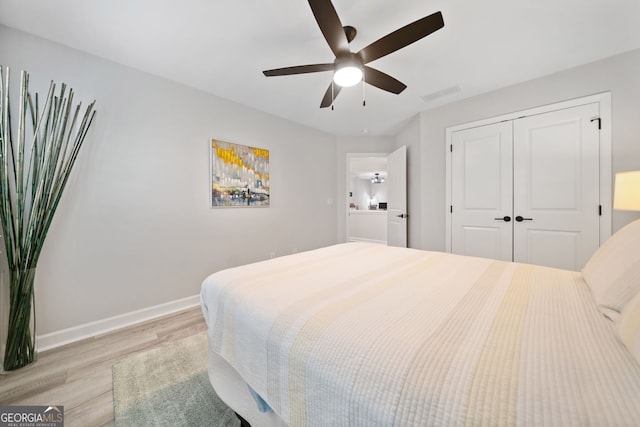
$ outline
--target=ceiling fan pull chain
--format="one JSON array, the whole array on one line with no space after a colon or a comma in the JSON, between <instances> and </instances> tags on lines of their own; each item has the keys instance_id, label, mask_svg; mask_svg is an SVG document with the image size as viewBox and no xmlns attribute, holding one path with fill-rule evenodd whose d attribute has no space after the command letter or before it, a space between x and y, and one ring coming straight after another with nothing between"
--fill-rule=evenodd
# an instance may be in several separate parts
<instances>
[{"instance_id":1,"label":"ceiling fan pull chain","mask_svg":"<svg viewBox=\"0 0 640 427\"><path fill-rule=\"evenodd\" d=\"M334 83L332 80L331 85L331 110L334 111L334 98L335 100L334 91Z\"/></svg>"},{"instance_id":2,"label":"ceiling fan pull chain","mask_svg":"<svg viewBox=\"0 0 640 427\"><path fill-rule=\"evenodd\" d=\"M364 71L362 74L362 89L363 102L362 104L364 108L366 106L365 89L365 81L366 75Z\"/></svg>"}]
</instances>

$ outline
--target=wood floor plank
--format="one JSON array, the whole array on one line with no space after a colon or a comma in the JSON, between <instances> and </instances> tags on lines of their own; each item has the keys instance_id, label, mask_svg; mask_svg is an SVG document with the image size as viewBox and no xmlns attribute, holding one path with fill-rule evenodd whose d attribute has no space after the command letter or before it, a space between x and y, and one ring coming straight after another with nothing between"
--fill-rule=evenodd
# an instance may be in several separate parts
<instances>
[{"instance_id":1,"label":"wood floor plank","mask_svg":"<svg viewBox=\"0 0 640 427\"><path fill-rule=\"evenodd\" d=\"M112 391L110 390L93 399L91 402L86 402L79 406L67 412L65 407L65 427L103 426L109 423L113 423L114 418L113 407L113 400Z\"/></svg>"},{"instance_id":2,"label":"wood floor plank","mask_svg":"<svg viewBox=\"0 0 640 427\"><path fill-rule=\"evenodd\" d=\"M35 363L27 367L0 375L0 405L63 405L65 409L65 426L99 427L106 425L113 425L113 396L112 367L127 357L176 341L206 330L206 324L199 306L137 325L90 338L41 353Z\"/></svg>"}]
</instances>

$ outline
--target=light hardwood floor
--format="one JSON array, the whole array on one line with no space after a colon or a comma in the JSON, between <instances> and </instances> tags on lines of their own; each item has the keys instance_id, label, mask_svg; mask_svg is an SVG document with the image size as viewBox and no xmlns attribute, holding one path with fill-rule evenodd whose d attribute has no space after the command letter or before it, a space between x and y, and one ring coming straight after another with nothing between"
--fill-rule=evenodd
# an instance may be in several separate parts
<instances>
[{"instance_id":1,"label":"light hardwood floor","mask_svg":"<svg viewBox=\"0 0 640 427\"><path fill-rule=\"evenodd\" d=\"M0 375L0 405L64 405L65 426L70 427L74 426L87 427L113 425L113 401L112 366L127 357L173 341L179 340L205 330L206 326L200 307L190 309L106 334L87 339L38 354L37 362L27 367Z\"/></svg>"}]
</instances>

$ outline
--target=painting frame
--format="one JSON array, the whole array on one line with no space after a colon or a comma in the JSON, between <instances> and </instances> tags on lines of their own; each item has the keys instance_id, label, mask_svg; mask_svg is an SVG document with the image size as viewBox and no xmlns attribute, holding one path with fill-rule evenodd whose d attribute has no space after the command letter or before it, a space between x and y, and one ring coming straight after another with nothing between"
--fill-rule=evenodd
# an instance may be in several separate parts
<instances>
[{"instance_id":1,"label":"painting frame","mask_svg":"<svg viewBox=\"0 0 640 427\"><path fill-rule=\"evenodd\" d=\"M269 150L253 146L239 144L216 138L209 138L209 208L269 208L271 203L270 199Z\"/></svg>"}]
</instances>

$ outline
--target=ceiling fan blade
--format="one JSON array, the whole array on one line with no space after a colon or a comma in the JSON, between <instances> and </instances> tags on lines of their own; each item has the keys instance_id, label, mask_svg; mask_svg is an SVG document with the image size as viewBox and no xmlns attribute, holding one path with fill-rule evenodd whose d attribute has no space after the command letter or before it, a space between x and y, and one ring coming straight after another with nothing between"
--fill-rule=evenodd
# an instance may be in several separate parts
<instances>
[{"instance_id":1,"label":"ceiling fan blade","mask_svg":"<svg viewBox=\"0 0 640 427\"><path fill-rule=\"evenodd\" d=\"M334 101L338 95L342 87L336 84L332 81L327 90L323 98L321 103L320 108L325 108L331 106Z\"/></svg>"},{"instance_id":2,"label":"ceiling fan blade","mask_svg":"<svg viewBox=\"0 0 640 427\"><path fill-rule=\"evenodd\" d=\"M442 28L444 24L441 12L437 12L405 26L385 36L369 45L358 52L358 55L364 64L371 62L409 45Z\"/></svg>"},{"instance_id":3,"label":"ceiling fan blade","mask_svg":"<svg viewBox=\"0 0 640 427\"><path fill-rule=\"evenodd\" d=\"M324 37L336 57L350 52L348 40L339 17L331 1L329 0L309 0L309 4L320 29Z\"/></svg>"},{"instance_id":4,"label":"ceiling fan blade","mask_svg":"<svg viewBox=\"0 0 640 427\"><path fill-rule=\"evenodd\" d=\"M371 85L391 93L398 94L402 92L407 86L398 80L394 78L387 74L367 66L364 66L364 75L365 82Z\"/></svg>"},{"instance_id":5,"label":"ceiling fan blade","mask_svg":"<svg viewBox=\"0 0 640 427\"><path fill-rule=\"evenodd\" d=\"M263 71L264 76L278 76L300 74L320 72L327 71L333 71L334 67L334 63L329 63L325 64L316 64L306 65L287 67Z\"/></svg>"}]
</instances>

